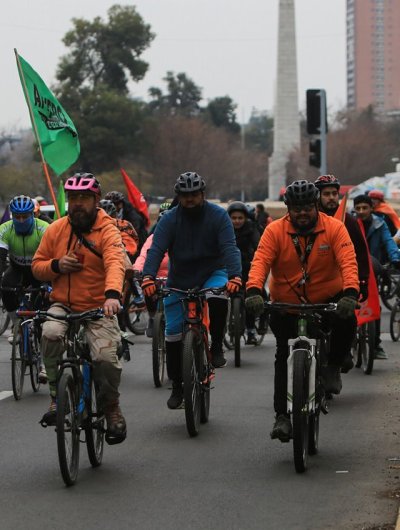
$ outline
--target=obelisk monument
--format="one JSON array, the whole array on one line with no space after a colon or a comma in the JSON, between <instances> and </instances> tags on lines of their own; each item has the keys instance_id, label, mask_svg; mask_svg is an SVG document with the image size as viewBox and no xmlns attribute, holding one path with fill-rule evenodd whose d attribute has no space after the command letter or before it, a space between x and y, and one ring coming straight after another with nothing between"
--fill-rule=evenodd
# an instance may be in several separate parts
<instances>
[{"instance_id":1,"label":"obelisk monument","mask_svg":"<svg viewBox=\"0 0 400 530\"><path fill-rule=\"evenodd\" d=\"M269 162L269 199L274 200L279 198L280 189L286 185L286 165L289 159L289 155L292 150L300 145L300 125L298 103L297 65L295 23L295 11L294 0L279 0L278 48L276 88L274 111L274 125L273 152Z\"/></svg>"}]
</instances>

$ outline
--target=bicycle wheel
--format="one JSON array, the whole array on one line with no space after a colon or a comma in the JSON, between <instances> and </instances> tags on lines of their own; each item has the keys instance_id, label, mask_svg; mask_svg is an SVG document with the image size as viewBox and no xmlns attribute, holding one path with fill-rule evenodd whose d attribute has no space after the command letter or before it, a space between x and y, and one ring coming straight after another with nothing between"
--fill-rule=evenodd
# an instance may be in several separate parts
<instances>
[{"instance_id":1,"label":"bicycle wheel","mask_svg":"<svg viewBox=\"0 0 400 530\"><path fill-rule=\"evenodd\" d=\"M63 373L58 384L57 393L57 403L56 424L58 453L60 470L64 481L67 486L73 485L77 478L79 467L79 446L80 442L79 429L79 423L77 407L76 390L73 376L67 373Z\"/></svg>"},{"instance_id":2,"label":"bicycle wheel","mask_svg":"<svg viewBox=\"0 0 400 530\"><path fill-rule=\"evenodd\" d=\"M354 337L351 349L353 360L355 367L360 368L362 364L362 359L360 351L359 343L360 337L360 327L357 327L355 337Z\"/></svg>"},{"instance_id":3,"label":"bicycle wheel","mask_svg":"<svg viewBox=\"0 0 400 530\"><path fill-rule=\"evenodd\" d=\"M360 355L361 357L363 370L366 375L370 375L372 373L374 360L375 340L375 325L374 321L363 324L360 328L360 336L359 341Z\"/></svg>"},{"instance_id":4,"label":"bicycle wheel","mask_svg":"<svg viewBox=\"0 0 400 530\"><path fill-rule=\"evenodd\" d=\"M392 341L396 342L399 340L400 334L400 301L398 298L391 312L390 319L390 333Z\"/></svg>"},{"instance_id":5,"label":"bicycle wheel","mask_svg":"<svg viewBox=\"0 0 400 530\"><path fill-rule=\"evenodd\" d=\"M182 367L183 374L184 396L184 401L186 424L189 435L193 437L197 435L199 431L201 403L201 384L199 366L199 358L197 354L198 349L196 344L199 340L193 330L189 330L186 334L184 339Z\"/></svg>"},{"instance_id":6,"label":"bicycle wheel","mask_svg":"<svg viewBox=\"0 0 400 530\"><path fill-rule=\"evenodd\" d=\"M20 400L22 396L26 366L26 362L24 354L24 349L23 330L20 319L14 323L14 327L11 360L12 382L12 389L15 400Z\"/></svg>"},{"instance_id":7,"label":"bicycle wheel","mask_svg":"<svg viewBox=\"0 0 400 530\"><path fill-rule=\"evenodd\" d=\"M147 310L144 304L136 305L134 298L134 294L130 291L127 298L127 303L125 309L125 322L127 326L131 332L137 335L143 335L148 325L148 321L149 317Z\"/></svg>"},{"instance_id":8,"label":"bicycle wheel","mask_svg":"<svg viewBox=\"0 0 400 530\"><path fill-rule=\"evenodd\" d=\"M223 342L225 346L228 350L233 350L234 348L233 338L231 333L232 329L231 321L232 305L232 299L228 297L228 312L226 326Z\"/></svg>"},{"instance_id":9,"label":"bicycle wheel","mask_svg":"<svg viewBox=\"0 0 400 530\"><path fill-rule=\"evenodd\" d=\"M200 388L201 392L200 397L200 423L206 423L208 422L210 406L210 397L211 383L209 378L210 374L209 364L205 347L204 341L199 341L196 354L199 360L199 369L201 386Z\"/></svg>"},{"instance_id":10,"label":"bicycle wheel","mask_svg":"<svg viewBox=\"0 0 400 530\"><path fill-rule=\"evenodd\" d=\"M309 424L308 401L308 378L309 372L308 351L303 349L294 351L293 364L293 406L292 410L293 432L293 441L294 461L296 472L300 473L305 471L307 467Z\"/></svg>"},{"instance_id":11,"label":"bicycle wheel","mask_svg":"<svg viewBox=\"0 0 400 530\"><path fill-rule=\"evenodd\" d=\"M255 324L258 336L257 339L257 346L262 344L263 340L268 331L269 323L269 316L267 312L265 312L261 315L256 317Z\"/></svg>"},{"instance_id":12,"label":"bicycle wheel","mask_svg":"<svg viewBox=\"0 0 400 530\"><path fill-rule=\"evenodd\" d=\"M231 314L231 327L232 325L231 335L233 339L235 367L241 367L241 339L243 326L242 325L242 301L240 297L235 297L232 299Z\"/></svg>"},{"instance_id":13,"label":"bicycle wheel","mask_svg":"<svg viewBox=\"0 0 400 530\"><path fill-rule=\"evenodd\" d=\"M152 344L152 358L153 380L156 387L161 387L164 383L166 360L165 331L165 321L164 314L160 312L157 312L154 318Z\"/></svg>"},{"instance_id":14,"label":"bicycle wheel","mask_svg":"<svg viewBox=\"0 0 400 530\"><path fill-rule=\"evenodd\" d=\"M1 300L0 298L0 335L2 335L8 327L10 322L10 318L9 314L6 309L5 309Z\"/></svg>"},{"instance_id":15,"label":"bicycle wheel","mask_svg":"<svg viewBox=\"0 0 400 530\"><path fill-rule=\"evenodd\" d=\"M397 291L399 279L398 274L390 274L386 277L380 279L379 292L381 299L383 303L387 309L392 310L395 302L396 301L392 299L395 297Z\"/></svg>"},{"instance_id":16,"label":"bicycle wheel","mask_svg":"<svg viewBox=\"0 0 400 530\"><path fill-rule=\"evenodd\" d=\"M93 468L101 465L102 461L104 445L104 436L105 430L104 426L105 422L104 414L99 409L97 405L97 391L95 383L92 378L91 383L91 396L87 403L88 418L87 418L85 427L86 443L89 460Z\"/></svg>"},{"instance_id":17,"label":"bicycle wheel","mask_svg":"<svg viewBox=\"0 0 400 530\"><path fill-rule=\"evenodd\" d=\"M31 351L30 372L30 379L32 388L34 392L38 392L40 388L39 376L40 368L40 343L39 338L33 324L31 324L30 347Z\"/></svg>"}]
</instances>

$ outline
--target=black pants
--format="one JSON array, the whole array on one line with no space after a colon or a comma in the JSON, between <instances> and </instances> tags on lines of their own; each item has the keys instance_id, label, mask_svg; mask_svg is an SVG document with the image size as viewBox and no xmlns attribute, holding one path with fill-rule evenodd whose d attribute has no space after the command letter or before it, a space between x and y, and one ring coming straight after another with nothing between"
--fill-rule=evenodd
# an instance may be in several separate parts
<instances>
[{"instance_id":1,"label":"black pants","mask_svg":"<svg viewBox=\"0 0 400 530\"><path fill-rule=\"evenodd\" d=\"M18 268L11 265L6 269L2 278L2 287L14 288L19 286L26 287L31 286L35 287L40 286L40 282L34 278L30 267L23 267ZM18 308L19 300L18 293L14 292L2 291L1 295L4 306L8 312L14 311Z\"/></svg>"},{"instance_id":2,"label":"black pants","mask_svg":"<svg viewBox=\"0 0 400 530\"><path fill-rule=\"evenodd\" d=\"M297 337L297 315L287 314L283 315L274 311L270 318L270 326L275 336L276 340L275 370L274 383L274 407L276 414L283 414L287 413L287 359L289 354L288 345L288 339ZM349 319L341 319L336 314L332 313L325 317L322 325L324 330L332 329L329 355L328 360L328 364L339 367L342 365L346 353L349 352L353 341L357 325L355 316ZM313 333L312 326L309 326L310 337L317 336Z\"/></svg>"}]
</instances>

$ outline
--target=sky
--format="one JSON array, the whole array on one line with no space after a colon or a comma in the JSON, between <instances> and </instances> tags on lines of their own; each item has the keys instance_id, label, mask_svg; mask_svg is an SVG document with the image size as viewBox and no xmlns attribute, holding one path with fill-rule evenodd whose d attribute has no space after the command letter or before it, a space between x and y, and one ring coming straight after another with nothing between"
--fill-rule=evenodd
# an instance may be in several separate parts
<instances>
[{"instance_id":1,"label":"sky","mask_svg":"<svg viewBox=\"0 0 400 530\"><path fill-rule=\"evenodd\" d=\"M1 82L0 132L11 132L31 125L17 71L13 49L17 50L41 76L48 86L56 81L55 74L60 57L68 52L62 42L64 34L72 28L71 18L84 18L92 21L97 15L107 21L107 10L115 3L134 5L156 36L143 57L150 65L144 80L130 85L132 96L148 100L148 87L155 86L165 89L163 78L167 71L183 72L202 88L203 104L216 97L229 95L237 105L237 122L246 122L254 109L272 112L276 74L278 14L279 0L143 0L114 2L107 0L14 0L10 2L2 1L0 5L0 60ZM296 18L299 105L301 110L305 108L305 92L307 88L326 88L328 107L331 112L346 106L346 27L345 0L295 0Z\"/></svg>"}]
</instances>

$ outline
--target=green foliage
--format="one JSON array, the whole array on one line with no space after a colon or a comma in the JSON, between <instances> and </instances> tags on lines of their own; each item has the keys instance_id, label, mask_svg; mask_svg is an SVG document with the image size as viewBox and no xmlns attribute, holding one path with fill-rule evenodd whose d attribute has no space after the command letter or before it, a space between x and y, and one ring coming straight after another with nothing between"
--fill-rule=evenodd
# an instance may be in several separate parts
<instances>
[{"instance_id":1,"label":"green foliage","mask_svg":"<svg viewBox=\"0 0 400 530\"><path fill-rule=\"evenodd\" d=\"M236 120L236 115L235 111L237 106L229 96L227 96L214 98L209 102L206 108L206 114L213 125L217 127L222 127L235 134L240 133L240 126Z\"/></svg>"},{"instance_id":2,"label":"green foliage","mask_svg":"<svg viewBox=\"0 0 400 530\"><path fill-rule=\"evenodd\" d=\"M268 155L272 155L273 145L273 118L269 116L267 112L261 112L254 109L253 110L248 123L245 128L245 139L246 147L259 150L268 153Z\"/></svg>"},{"instance_id":3,"label":"green foliage","mask_svg":"<svg viewBox=\"0 0 400 530\"><path fill-rule=\"evenodd\" d=\"M201 88L196 85L185 73L179 73L175 76L174 72L168 71L166 75L163 79L167 85L167 92L165 95L160 88L152 87L149 90L149 94L152 100L149 104L150 111L160 112L173 115L177 113L187 116L195 116L199 114L200 110L199 104L202 98L202 93Z\"/></svg>"}]
</instances>

